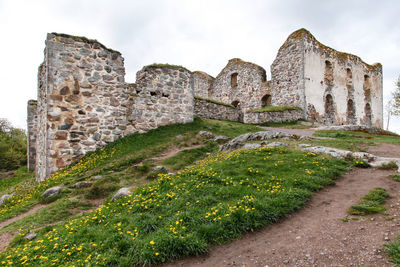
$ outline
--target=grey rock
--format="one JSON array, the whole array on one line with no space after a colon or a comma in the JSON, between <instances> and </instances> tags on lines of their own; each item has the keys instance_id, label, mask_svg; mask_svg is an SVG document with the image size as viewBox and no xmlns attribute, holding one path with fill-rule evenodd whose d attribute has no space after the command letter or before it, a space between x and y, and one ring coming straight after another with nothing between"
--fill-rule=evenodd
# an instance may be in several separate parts
<instances>
[{"instance_id":1,"label":"grey rock","mask_svg":"<svg viewBox=\"0 0 400 267\"><path fill-rule=\"evenodd\" d=\"M38 233L32 232L28 233L28 234L24 236L24 238L30 241L36 238L37 234Z\"/></svg>"},{"instance_id":2,"label":"grey rock","mask_svg":"<svg viewBox=\"0 0 400 267\"><path fill-rule=\"evenodd\" d=\"M179 135L175 137L179 140L182 140L184 137L181 135Z\"/></svg>"},{"instance_id":3,"label":"grey rock","mask_svg":"<svg viewBox=\"0 0 400 267\"><path fill-rule=\"evenodd\" d=\"M66 124L61 124L63 125L58 126L58 130L67 130L71 128L72 124L70 123L64 123Z\"/></svg>"},{"instance_id":4,"label":"grey rock","mask_svg":"<svg viewBox=\"0 0 400 267\"><path fill-rule=\"evenodd\" d=\"M92 182L86 181L82 181L75 183L73 186L73 188L81 188L90 187L92 184Z\"/></svg>"},{"instance_id":5,"label":"grey rock","mask_svg":"<svg viewBox=\"0 0 400 267\"><path fill-rule=\"evenodd\" d=\"M263 141L262 143L261 141L261 145L268 147L277 147L284 146L288 146L288 144L280 142L267 142Z\"/></svg>"},{"instance_id":6,"label":"grey rock","mask_svg":"<svg viewBox=\"0 0 400 267\"><path fill-rule=\"evenodd\" d=\"M248 143L244 145L243 148L246 149L253 149L260 148L261 146L261 144L257 143Z\"/></svg>"},{"instance_id":7,"label":"grey rock","mask_svg":"<svg viewBox=\"0 0 400 267\"><path fill-rule=\"evenodd\" d=\"M214 134L212 132L206 131L200 131L198 135L202 137L211 138L209 139L214 138Z\"/></svg>"},{"instance_id":8,"label":"grey rock","mask_svg":"<svg viewBox=\"0 0 400 267\"><path fill-rule=\"evenodd\" d=\"M163 172L168 173L169 171L166 167L162 166L157 166L153 168L152 172Z\"/></svg>"},{"instance_id":9,"label":"grey rock","mask_svg":"<svg viewBox=\"0 0 400 267\"><path fill-rule=\"evenodd\" d=\"M91 177L96 180L99 180L103 178L103 176L101 175L98 175Z\"/></svg>"},{"instance_id":10,"label":"grey rock","mask_svg":"<svg viewBox=\"0 0 400 267\"><path fill-rule=\"evenodd\" d=\"M42 195L42 197L46 198L58 195L59 194L60 194L63 187L61 186L55 186L53 187L52 187L46 190Z\"/></svg>"},{"instance_id":11,"label":"grey rock","mask_svg":"<svg viewBox=\"0 0 400 267\"><path fill-rule=\"evenodd\" d=\"M212 140L218 143L224 143L230 140L230 139L229 137L220 135L221 136L217 136Z\"/></svg>"},{"instance_id":12,"label":"grey rock","mask_svg":"<svg viewBox=\"0 0 400 267\"><path fill-rule=\"evenodd\" d=\"M235 138L228 143L224 145L220 148L220 151L234 149L236 149L242 146L244 142L251 141L261 140L278 139L299 140L300 136L278 131L261 131L259 132L251 133L247 133L239 136Z\"/></svg>"},{"instance_id":13,"label":"grey rock","mask_svg":"<svg viewBox=\"0 0 400 267\"><path fill-rule=\"evenodd\" d=\"M14 194L13 193L11 194L7 194L3 195L0 199L0 206L2 205L8 200L12 198Z\"/></svg>"},{"instance_id":14,"label":"grey rock","mask_svg":"<svg viewBox=\"0 0 400 267\"><path fill-rule=\"evenodd\" d=\"M113 196L111 200L111 202L115 201L117 199L124 197L129 196L131 193L130 189L126 187L119 189Z\"/></svg>"}]
</instances>

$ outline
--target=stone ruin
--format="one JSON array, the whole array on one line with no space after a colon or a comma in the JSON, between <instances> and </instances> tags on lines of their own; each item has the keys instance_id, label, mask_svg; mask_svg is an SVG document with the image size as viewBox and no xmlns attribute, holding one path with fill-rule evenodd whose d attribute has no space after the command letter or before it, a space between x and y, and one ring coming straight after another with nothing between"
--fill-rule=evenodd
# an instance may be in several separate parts
<instances>
[{"instance_id":1,"label":"stone ruin","mask_svg":"<svg viewBox=\"0 0 400 267\"><path fill-rule=\"evenodd\" d=\"M304 28L291 34L279 50L276 58L271 66L271 80L267 80L266 70L255 64L238 59L231 59L226 66L215 78L201 71L192 72L180 66L160 64L146 66L136 73L136 83L125 83L124 59L120 53L106 47L95 40L62 34L52 33L47 35L44 59L38 70L38 98L28 102L28 168L36 171L36 177L40 181L80 158L86 153L97 149L124 136L137 132L141 133L164 125L191 122L194 116L247 123L279 122L305 119L321 125L338 125L351 124L382 128L382 68L380 64L368 65L358 57L350 54L339 52L320 43ZM289 108L280 111L265 111L268 106L284 106Z\"/></svg>"}]
</instances>

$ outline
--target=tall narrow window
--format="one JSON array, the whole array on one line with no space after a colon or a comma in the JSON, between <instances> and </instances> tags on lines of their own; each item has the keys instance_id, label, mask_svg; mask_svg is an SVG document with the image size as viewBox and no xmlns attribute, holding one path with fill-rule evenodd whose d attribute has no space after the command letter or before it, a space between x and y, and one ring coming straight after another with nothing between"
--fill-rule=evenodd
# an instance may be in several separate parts
<instances>
[{"instance_id":1,"label":"tall narrow window","mask_svg":"<svg viewBox=\"0 0 400 267\"><path fill-rule=\"evenodd\" d=\"M325 123L328 125L334 124L335 122L335 113L334 102L333 98L331 94L327 94L325 100Z\"/></svg>"},{"instance_id":2,"label":"tall narrow window","mask_svg":"<svg viewBox=\"0 0 400 267\"><path fill-rule=\"evenodd\" d=\"M372 125L372 117L371 106L368 102L365 106L365 123L367 127L371 127Z\"/></svg>"},{"instance_id":3,"label":"tall narrow window","mask_svg":"<svg viewBox=\"0 0 400 267\"><path fill-rule=\"evenodd\" d=\"M238 84L237 80L238 76L238 73L233 73L231 76L231 87L233 88L237 88Z\"/></svg>"},{"instance_id":4,"label":"tall narrow window","mask_svg":"<svg viewBox=\"0 0 400 267\"><path fill-rule=\"evenodd\" d=\"M348 90L351 90L352 88L352 72L350 68L347 68L346 82L346 86Z\"/></svg>"},{"instance_id":5,"label":"tall narrow window","mask_svg":"<svg viewBox=\"0 0 400 267\"><path fill-rule=\"evenodd\" d=\"M371 98L370 93L371 95L371 90L370 77L368 75L364 75L364 85L363 83L364 94L366 102L370 102Z\"/></svg>"},{"instance_id":6,"label":"tall narrow window","mask_svg":"<svg viewBox=\"0 0 400 267\"><path fill-rule=\"evenodd\" d=\"M325 74L324 79L326 84L331 84L333 81L333 67L331 62L327 60L326 62L325 60Z\"/></svg>"},{"instance_id":7,"label":"tall narrow window","mask_svg":"<svg viewBox=\"0 0 400 267\"><path fill-rule=\"evenodd\" d=\"M355 108L354 103L352 99L349 99L347 103L347 124L356 124L355 112Z\"/></svg>"}]
</instances>

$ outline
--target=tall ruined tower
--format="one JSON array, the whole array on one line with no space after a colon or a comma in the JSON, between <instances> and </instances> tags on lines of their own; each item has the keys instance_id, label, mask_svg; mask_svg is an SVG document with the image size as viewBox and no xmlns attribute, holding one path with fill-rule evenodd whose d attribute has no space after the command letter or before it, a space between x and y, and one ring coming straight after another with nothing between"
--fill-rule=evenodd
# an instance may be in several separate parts
<instances>
[{"instance_id":1,"label":"tall ruined tower","mask_svg":"<svg viewBox=\"0 0 400 267\"><path fill-rule=\"evenodd\" d=\"M371 65L367 64L357 56L337 51L320 43L311 33L303 28L291 34L279 50L276 58L271 66L272 83L271 87L272 103L279 106L297 106L302 108L307 119L325 125L334 125L353 124L370 126L382 128L383 119L382 82L382 65L378 63Z\"/></svg>"}]
</instances>

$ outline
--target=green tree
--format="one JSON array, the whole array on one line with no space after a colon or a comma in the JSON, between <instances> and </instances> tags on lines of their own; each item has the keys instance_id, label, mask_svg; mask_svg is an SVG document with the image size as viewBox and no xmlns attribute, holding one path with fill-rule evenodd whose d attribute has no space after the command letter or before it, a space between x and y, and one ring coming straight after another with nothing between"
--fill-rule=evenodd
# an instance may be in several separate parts
<instances>
[{"instance_id":1,"label":"green tree","mask_svg":"<svg viewBox=\"0 0 400 267\"><path fill-rule=\"evenodd\" d=\"M10 170L15 169L22 165L26 164L27 138L24 130L17 128L13 127L10 122L6 119L0 118L0 170Z\"/></svg>"},{"instance_id":2,"label":"green tree","mask_svg":"<svg viewBox=\"0 0 400 267\"><path fill-rule=\"evenodd\" d=\"M400 75L396 82L396 88L392 95L393 103L392 114L396 116L399 116L400 114Z\"/></svg>"}]
</instances>

